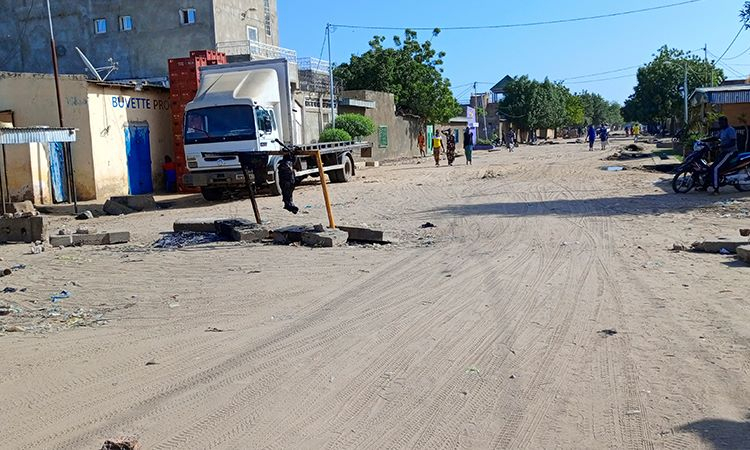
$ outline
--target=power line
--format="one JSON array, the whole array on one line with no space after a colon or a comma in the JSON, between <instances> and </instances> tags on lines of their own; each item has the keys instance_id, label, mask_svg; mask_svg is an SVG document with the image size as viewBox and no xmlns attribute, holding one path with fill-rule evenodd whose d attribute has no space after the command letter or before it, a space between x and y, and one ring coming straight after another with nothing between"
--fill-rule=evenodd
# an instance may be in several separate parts
<instances>
[{"instance_id":1,"label":"power line","mask_svg":"<svg viewBox=\"0 0 750 450\"><path fill-rule=\"evenodd\" d=\"M749 52L750 52L750 47L747 48L747 49L743 51L739 54L733 57L729 58L724 58L725 61L730 60L734 60L739 58L745 55Z\"/></svg>"},{"instance_id":2,"label":"power line","mask_svg":"<svg viewBox=\"0 0 750 450\"><path fill-rule=\"evenodd\" d=\"M590 16L535 22L479 26L436 27L442 31L455 31L476 30L499 29L529 27L580 22L637 14L686 5L700 2L704 0L688 0L654 7ZM356 25L334 24L333 27L340 28L366 30L401 30L408 29L416 31L434 31L435 27L404 27L382 26L368 26Z\"/></svg>"},{"instance_id":3,"label":"power line","mask_svg":"<svg viewBox=\"0 0 750 450\"><path fill-rule=\"evenodd\" d=\"M745 30L745 24L743 24L737 34L724 52L718 59L716 63L720 62L729 51L735 43L739 37L741 33Z\"/></svg>"},{"instance_id":4,"label":"power line","mask_svg":"<svg viewBox=\"0 0 750 450\"><path fill-rule=\"evenodd\" d=\"M316 71L320 69L320 64L321 64L324 52L328 37L328 33L324 31L324 37L323 42L321 48L320 55L318 59L316 70ZM332 64L331 60L330 62L329 60L329 64Z\"/></svg>"},{"instance_id":5,"label":"power line","mask_svg":"<svg viewBox=\"0 0 750 450\"><path fill-rule=\"evenodd\" d=\"M590 80L573 82L566 82L563 84L583 84L597 82L609 81L614 80L633 77L634 76L636 76L636 74L628 74L628 75L606 78Z\"/></svg>"},{"instance_id":6,"label":"power line","mask_svg":"<svg viewBox=\"0 0 750 450\"><path fill-rule=\"evenodd\" d=\"M637 66L632 66L614 70L586 75L579 76L573 77L562 78L561 80L564 82L570 80L574 80L604 75L621 72L641 67L640 65L635 65Z\"/></svg>"}]
</instances>

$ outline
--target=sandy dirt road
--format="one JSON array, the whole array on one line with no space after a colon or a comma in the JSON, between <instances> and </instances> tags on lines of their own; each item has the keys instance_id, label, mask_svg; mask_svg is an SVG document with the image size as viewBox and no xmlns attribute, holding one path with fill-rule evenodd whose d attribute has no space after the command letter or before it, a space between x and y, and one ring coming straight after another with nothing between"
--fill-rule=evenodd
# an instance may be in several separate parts
<instances>
[{"instance_id":1,"label":"sandy dirt road","mask_svg":"<svg viewBox=\"0 0 750 450\"><path fill-rule=\"evenodd\" d=\"M4 263L27 265L2 282L28 291L0 295L0 301L47 316L23 324L28 331L0 335L0 447L11 449L93 449L110 437L136 435L146 449L265 448L502 448L627 449L750 448L750 351L750 270L723 256L671 252L672 244L734 233L750 226L750 198L726 190L720 206L704 194L679 196L665 192L664 175L640 171L604 172L602 154L585 152L581 146L561 145L475 155L475 165L436 168L427 163L394 165L361 172L355 183L331 186L338 222L390 230L399 240L394 246L316 250L294 247L216 244L162 252L148 247L180 217L252 216L248 200L212 205L196 200L182 201L181 207L124 217L102 217L85 224L103 230L132 230L133 244L109 248L51 249L41 255L27 255L27 245L0 248ZM261 198L264 216L277 225L324 222L325 216L317 186L302 187L296 198L307 214L287 217L276 198ZM80 308L108 321L82 326L65 313ZM73 295L59 304L63 314L49 316L49 295L63 289ZM67 218L52 217L52 228L77 226ZM0 318L6 328L21 320L21 313ZM421 230L427 220L438 227Z\"/></svg>"}]
</instances>

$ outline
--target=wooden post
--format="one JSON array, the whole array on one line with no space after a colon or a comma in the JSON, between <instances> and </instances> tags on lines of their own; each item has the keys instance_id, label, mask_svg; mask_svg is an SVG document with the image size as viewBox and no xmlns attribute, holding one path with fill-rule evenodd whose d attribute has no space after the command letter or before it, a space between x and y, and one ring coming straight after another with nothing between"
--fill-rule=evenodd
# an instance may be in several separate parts
<instances>
[{"instance_id":1,"label":"wooden post","mask_svg":"<svg viewBox=\"0 0 750 450\"><path fill-rule=\"evenodd\" d=\"M325 173L321 156L320 151L316 151L315 154L317 164L319 172L320 180L323 192L325 204L328 216L329 221L329 225L331 229L335 229L336 227L329 195L327 187L327 182L325 177Z\"/></svg>"},{"instance_id":2,"label":"wooden post","mask_svg":"<svg viewBox=\"0 0 750 450\"><path fill-rule=\"evenodd\" d=\"M255 188L250 181L250 174L247 165L245 161L241 161L241 167L242 167L245 184L250 196L251 203L256 221L257 224L261 225L262 221L256 199L255 192Z\"/></svg>"}]
</instances>

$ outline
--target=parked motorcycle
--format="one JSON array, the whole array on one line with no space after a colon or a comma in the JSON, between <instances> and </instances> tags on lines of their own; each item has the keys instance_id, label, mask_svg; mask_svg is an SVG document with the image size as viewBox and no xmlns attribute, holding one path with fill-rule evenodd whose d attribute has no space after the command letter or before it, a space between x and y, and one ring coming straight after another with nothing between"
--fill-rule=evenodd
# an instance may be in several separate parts
<instances>
[{"instance_id":1,"label":"parked motorcycle","mask_svg":"<svg viewBox=\"0 0 750 450\"><path fill-rule=\"evenodd\" d=\"M694 189L707 189L711 184L710 165L707 161L707 157L711 150L718 148L719 142L718 138L707 138L696 142L691 153L685 159L682 165L678 167L677 172L671 185L675 193L686 193ZM731 185L741 192L750 191L750 153L740 153L726 164L720 174L719 187Z\"/></svg>"}]
</instances>

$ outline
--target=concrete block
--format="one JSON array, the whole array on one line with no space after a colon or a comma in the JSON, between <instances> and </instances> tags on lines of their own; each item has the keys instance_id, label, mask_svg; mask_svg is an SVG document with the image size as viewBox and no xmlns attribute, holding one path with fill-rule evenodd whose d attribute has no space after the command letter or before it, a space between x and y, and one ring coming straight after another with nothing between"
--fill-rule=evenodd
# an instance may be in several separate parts
<instances>
[{"instance_id":1,"label":"concrete block","mask_svg":"<svg viewBox=\"0 0 750 450\"><path fill-rule=\"evenodd\" d=\"M261 227L256 224L256 225L249 227L237 227L232 230L232 240L238 242L259 242L270 238L271 232L268 228Z\"/></svg>"},{"instance_id":2,"label":"concrete block","mask_svg":"<svg viewBox=\"0 0 750 450\"><path fill-rule=\"evenodd\" d=\"M343 246L347 244L349 236L345 231L335 229L333 230L329 230L319 233L306 231L302 233L302 243L307 246L319 248L327 248Z\"/></svg>"},{"instance_id":3,"label":"concrete block","mask_svg":"<svg viewBox=\"0 0 750 450\"><path fill-rule=\"evenodd\" d=\"M217 233L217 228L216 223L219 222L232 220L228 218L190 218L188 219L180 219L174 222L173 229L175 233L184 232L207 233Z\"/></svg>"},{"instance_id":4,"label":"concrete block","mask_svg":"<svg viewBox=\"0 0 750 450\"><path fill-rule=\"evenodd\" d=\"M692 245L693 250L701 252L712 253L721 253L722 249L724 249L735 254L738 247L743 246L750 245L750 241L746 240L728 239L719 239L715 240L701 242L697 242Z\"/></svg>"},{"instance_id":5,"label":"concrete block","mask_svg":"<svg viewBox=\"0 0 750 450\"><path fill-rule=\"evenodd\" d=\"M366 167L375 168L379 167L380 166L380 162L378 161L367 161L366 163Z\"/></svg>"},{"instance_id":6,"label":"concrete block","mask_svg":"<svg viewBox=\"0 0 750 450\"><path fill-rule=\"evenodd\" d=\"M291 226L273 230L271 237L274 241L275 244L282 245L287 245L302 241L302 233L315 230L312 226L304 226Z\"/></svg>"},{"instance_id":7,"label":"concrete block","mask_svg":"<svg viewBox=\"0 0 750 450\"><path fill-rule=\"evenodd\" d=\"M50 235L49 238L49 242L51 246L56 247L69 247L73 245L73 240L71 235Z\"/></svg>"},{"instance_id":8,"label":"concrete block","mask_svg":"<svg viewBox=\"0 0 750 450\"><path fill-rule=\"evenodd\" d=\"M223 238L229 240L233 239L233 230L236 228L249 228L258 225L246 219L239 218L237 219L231 219L219 220L215 222L215 232L219 234Z\"/></svg>"},{"instance_id":9,"label":"concrete block","mask_svg":"<svg viewBox=\"0 0 750 450\"><path fill-rule=\"evenodd\" d=\"M72 245L76 246L91 245L102 245L106 244L107 237L107 233L98 233L96 234L75 234L71 235L72 241Z\"/></svg>"},{"instance_id":10,"label":"concrete block","mask_svg":"<svg viewBox=\"0 0 750 450\"><path fill-rule=\"evenodd\" d=\"M0 218L0 243L15 242L22 242L29 243L46 240L47 236L47 225L43 216L32 216L31 217L5 218Z\"/></svg>"},{"instance_id":11,"label":"concrete block","mask_svg":"<svg viewBox=\"0 0 750 450\"><path fill-rule=\"evenodd\" d=\"M131 238L130 232L120 231L122 232L111 232L106 234L105 241L104 243L110 245L121 244L128 243Z\"/></svg>"},{"instance_id":12,"label":"concrete block","mask_svg":"<svg viewBox=\"0 0 750 450\"><path fill-rule=\"evenodd\" d=\"M153 195L132 195L128 196L119 196L111 197L110 200L134 210L138 212L155 210L157 209L157 205Z\"/></svg>"},{"instance_id":13,"label":"concrete block","mask_svg":"<svg viewBox=\"0 0 750 450\"><path fill-rule=\"evenodd\" d=\"M37 211L34 206L32 202L27 200L22 202L14 202L7 205L7 211L12 214L31 213L36 213Z\"/></svg>"},{"instance_id":14,"label":"concrete block","mask_svg":"<svg viewBox=\"0 0 750 450\"><path fill-rule=\"evenodd\" d=\"M366 243L385 244L390 242L383 231L356 227L340 226L339 229L348 233L349 235L349 241L354 242Z\"/></svg>"},{"instance_id":15,"label":"concrete block","mask_svg":"<svg viewBox=\"0 0 750 450\"><path fill-rule=\"evenodd\" d=\"M136 212L135 210L127 206L120 203L114 201L110 198L104 205L103 209L107 214L116 216L123 215L131 214Z\"/></svg>"},{"instance_id":16,"label":"concrete block","mask_svg":"<svg viewBox=\"0 0 750 450\"><path fill-rule=\"evenodd\" d=\"M744 245L746 246L741 246L736 249L738 259L746 263L750 264L750 245Z\"/></svg>"}]
</instances>

